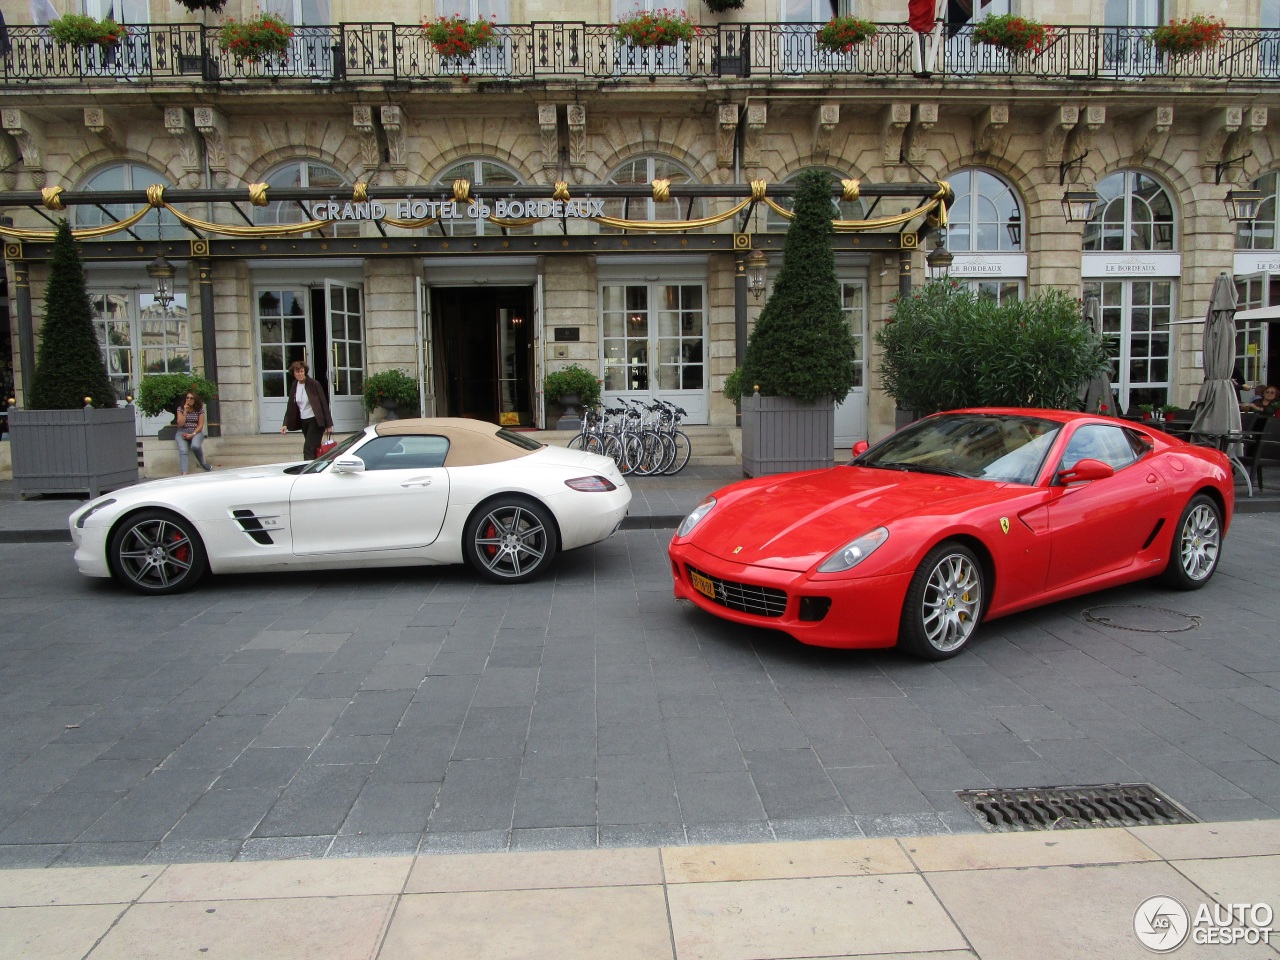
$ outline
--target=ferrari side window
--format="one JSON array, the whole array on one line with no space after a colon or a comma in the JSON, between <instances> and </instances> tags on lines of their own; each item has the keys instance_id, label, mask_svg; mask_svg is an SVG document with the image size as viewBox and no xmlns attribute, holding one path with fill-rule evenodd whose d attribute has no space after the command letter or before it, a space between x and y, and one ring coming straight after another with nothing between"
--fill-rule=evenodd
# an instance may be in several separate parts
<instances>
[{"instance_id":1,"label":"ferrari side window","mask_svg":"<svg viewBox=\"0 0 1280 960\"><path fill-rule=\"evenodd\" d=\"M1107 464L1117 471L1135 462L1138 458L1128 436L1122 428L1099 424L1089 424L1078 428L1070 440L1064 453L1060 469L1071 469L1081 459L1095 459Z\"/></svg>"}]
</instances>

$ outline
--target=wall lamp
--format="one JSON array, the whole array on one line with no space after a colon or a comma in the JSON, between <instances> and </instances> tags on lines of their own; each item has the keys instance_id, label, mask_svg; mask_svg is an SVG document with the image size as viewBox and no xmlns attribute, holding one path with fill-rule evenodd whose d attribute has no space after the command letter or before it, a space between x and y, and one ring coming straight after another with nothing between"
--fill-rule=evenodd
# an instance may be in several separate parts
<instances>
[{"instance_id":1,"label":"wall lamp","mask_svg":"<svg viewBox=\"0 0 1280 960\"><path fill-rule=\"evenodd\" d=\"M1070 222L1086 222L1092 220L1099 198L1095 190L1073 187L1065 190L1062 202L1065 218ZM1065 186L1069 174L1073 184L1078 183L1089 150L1074 159L1062 161L1060 165L1060 186Z\"/></svg>"},{"instance_id":2,"label":"wall lamp","mask_svg":"<svg viewBox=\"0 0 1280 960\"><path fill-rule=\"evenodd\" d=\"M1009 238L1014 248L1020 248L1022 237L1022 228L1020 212L1016 209L1010 215L1007 222L1006 227Z\"/></svg>"},{"instance_id":3,"label":"wall lamp","mask_svg":"<svg viewBox=\"0 0 1280 960\"><path fill-rule=\"evenodd\" d=\"M1263 195L1261 191L1253 188L1231 187L1224 198L1228 218L1233 222L1252 222L1257 218ZM1237 165L1243 171L1243 162L1254 154L1250 151L1238 157L1222 161L1215 165L1215 185L1220 185L1226 172Z\"/></svg>"},{"instance_id":4,"label":"wall lamp","mask_svg":"<svg viewBox=\"0 0 1280 960\"><path fill-rule=\"evenodd\" d=\"M767 280L768 258L761 249L753 249L746 260L747 287L754 299L759 300L765 291Z\"/></svg>"},{"instance_id":5,"label":"wall lamp","mask_svg":"<svg viewBox=\"0 0 1280 960\"><path fill-rule=\"evenodd\" d=\"M934 247L926 257L926 262L930 279L940 280L947 276L954 261L954 255L945 247L945 231L939 231L936 238Z\"/></svg>"}]
</instances>

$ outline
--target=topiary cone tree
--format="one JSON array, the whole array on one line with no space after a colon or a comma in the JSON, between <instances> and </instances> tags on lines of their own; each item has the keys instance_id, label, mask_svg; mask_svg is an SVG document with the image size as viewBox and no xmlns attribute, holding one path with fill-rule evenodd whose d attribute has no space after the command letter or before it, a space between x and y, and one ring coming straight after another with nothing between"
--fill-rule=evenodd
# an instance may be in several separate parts
<instances>
[{"instance_id":1,"label":"topiary cone tree","mask_svg":"<svg viewBox=\"0 0 1280 960\"><path fill-rule=\"evenodd\" d=\"M59 222L54 242L45 297L45 312L38 355L27 403L28 409L81 409L89 396L94 407L108 408L117 406L117 399L103 360L102 350L94 332L91 307L78 248L67 221Z\"/></svg>"},{"instance_id":2,"label":"topiary cone tree","mask_svg":"<svg viewBox=\"0 0 1280 960\"><path fill-rule=\"evenodd\" d=\"M741 384L742 395L750 395L757 384L762 395L791 397L809 404L828 401L842 402L856 383L856 345L843 314L840 285L836 275L832 243L833 181L826 172L808 169L797 177L793 219L785 238L782 263L773 288L749 337Z\"/></svg>"}]
</instances>

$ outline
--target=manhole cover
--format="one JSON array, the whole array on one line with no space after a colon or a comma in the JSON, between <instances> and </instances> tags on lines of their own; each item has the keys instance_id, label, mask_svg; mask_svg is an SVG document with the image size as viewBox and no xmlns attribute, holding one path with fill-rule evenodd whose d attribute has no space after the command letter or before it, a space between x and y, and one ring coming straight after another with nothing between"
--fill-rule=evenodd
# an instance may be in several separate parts
<instances>
[{"instance_id":1,"label":"manhole cover","mask_svg":"<svg viewBox=\"0 0 1280 960\"><path fill-rule=\"evenodd\" d=\"M1173 633L1190 631L1199 627L1201 622L1199 617L1171 610L1138 604L1101 606L1082 611L1086 620L1106 626L1124 630L1152 633Z\"/></svg>"},{"instance_id":2,"label":"manhole cover","mask_svg":"<svg viewBox=\"0 0 1280 960\"><path fill-rule=\"evenodd\" d=\"M1111 784L1064 787L990 789L955 791L958 797L989 832L1008 832L1195 823L1198 819L1148 784Z\"/></svg>"}]
</instances>

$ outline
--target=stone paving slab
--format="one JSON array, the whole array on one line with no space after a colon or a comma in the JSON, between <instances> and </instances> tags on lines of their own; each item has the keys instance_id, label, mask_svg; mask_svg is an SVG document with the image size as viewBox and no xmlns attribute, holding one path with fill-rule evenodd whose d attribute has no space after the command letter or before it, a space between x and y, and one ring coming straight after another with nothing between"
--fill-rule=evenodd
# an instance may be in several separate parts
<instances>
[{"instance_id":1,"label":"stone paving slab","mask_svg":"<svg viewBox=\"0 0 1280 960\"><path fill-rule=\"evenodd\" d=\"M285 861L0 870L0 954L8 960L206 956L213 958L270 957L274 960L397 960L427 956L472 957L482 960L574 960L605 956L641 960L758 960L856 957L862 960L1011 960L1032 955L1052 958L1151 957L1138 932L1160 936L1162 930L1143 923L1151 897L1174 897L1189 922L1177 957L1277 957L1261 919L1238 925L1246 940L1226 946L1204 942L1212 927L1193 918L1225 914L1225 904L1275 904L1280 897L1279 819L1248 824L1172 826L965 837L913 837L691 847ZM1263 840L1254 853L1239 852L1251 829Z\"/></svg>"},{"instance_id":2,"label":"stone paving slab","mask_svg":"<svg viewBox=\"0 0 1280 960\"><path fill-rule=\"evenodd\" d=\"M953 661L926 664L891 652L808 649L775 632L731 625L671 600L665 531L633 530L563 558L551 579L520 586L483 585L461 568L213 578L192 593L166 598L140 597L76 574L65 544L0 544L0 802L0 866L33 866L555 850L978 833L978 824L953 794L956 789L1148 781L1207 821L1274 818L1280 808L1280 605L1272 580L1280 515L1240 516L1214 581L1203 591L1173 594L1141 583L986 624L973 648ZM1195 628L1173 634L1117 629L1084 616L1089 608L1116 605L1172 610L1194 618Z\"/></svg>"}]
</instances>

